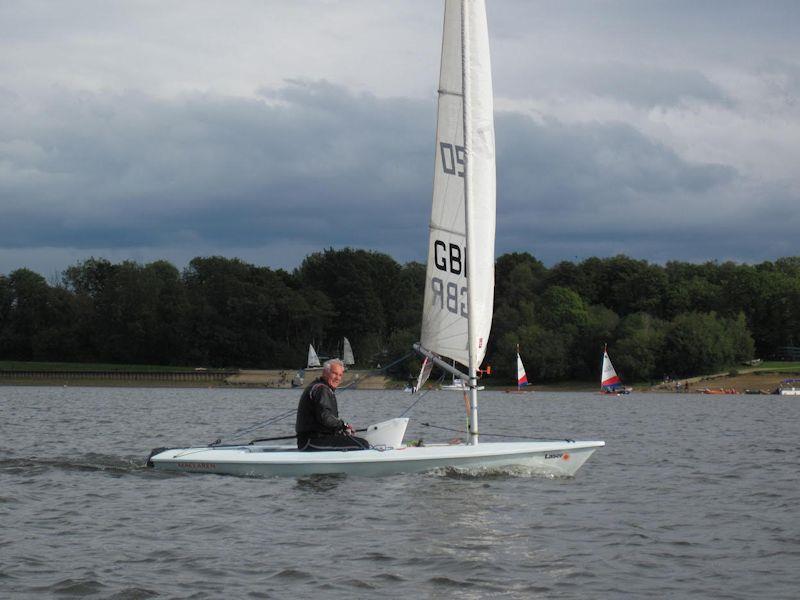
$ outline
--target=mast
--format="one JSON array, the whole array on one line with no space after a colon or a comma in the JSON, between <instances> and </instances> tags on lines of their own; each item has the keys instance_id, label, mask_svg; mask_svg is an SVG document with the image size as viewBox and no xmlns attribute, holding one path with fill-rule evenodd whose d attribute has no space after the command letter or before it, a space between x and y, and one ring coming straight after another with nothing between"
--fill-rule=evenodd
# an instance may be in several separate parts
<instances>
[{"instance_id":1,"label":"mast","mask_svg":"<svg viewBox=\"0 0 800 600\"><path fill-rule=\"evenodd\" d=\"M490 57L484 0L446 0L438 97L435 166L422 327L419 351L450 374L454 372L448 361L454 360L466 367L465 372L455 371L455 375L469 386L469 424L470 444L478 443L478 413L477 378L491 329L494 289L494 250L496 211L495 151Z\"/></svg>"},{"instance_id":2,"label":"mast","mask_svg":"<svg viewBox=\"0 0 800 600\"><path fill-rule=\"evenodd\" d=\"M469 33L470 27L467 0L461 1L462 50L462 91L464 150L465 159L464 200L466 232L466 261L468 273L474 273L473 266L478 263L473 257L475 250L473 227L473 220L471 216L472 169L471 84L470 61L471 57ZM469 283L469 274L467 287L469 358L468 370L470 390L470 416L469 423L470 443L474 445L478 444L478 411L477 372L475 340L475 293Z\"/></svg>"}]
</instances>

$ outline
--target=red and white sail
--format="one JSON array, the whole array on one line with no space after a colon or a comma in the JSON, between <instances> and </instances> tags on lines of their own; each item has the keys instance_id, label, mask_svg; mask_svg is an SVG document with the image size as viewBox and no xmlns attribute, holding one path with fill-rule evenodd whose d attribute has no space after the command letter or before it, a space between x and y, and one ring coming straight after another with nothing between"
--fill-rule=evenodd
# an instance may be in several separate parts
<instances>
[{"instance_id":1,"label":"red and white sail","mask_svg":"<svg viewBox=\"0 0 800 600\"><path fill-rule=\"evenodd\" d=\"M519 351L517 351L517 379L518 389L520 389L524 386L529 384L526 373L525 369L520 356Z\"/></svg>"},{"instance_id":2,"label":"red and white sail","mask_svg":"<svg viewBox=\"0 0 800 600\"><path fill-rule=\"evenodd\" d=\"M612 364L606 349L604 347L601 381L601 388L615 387L621 385L621 381Z\"/></svg>"}]
</instances>

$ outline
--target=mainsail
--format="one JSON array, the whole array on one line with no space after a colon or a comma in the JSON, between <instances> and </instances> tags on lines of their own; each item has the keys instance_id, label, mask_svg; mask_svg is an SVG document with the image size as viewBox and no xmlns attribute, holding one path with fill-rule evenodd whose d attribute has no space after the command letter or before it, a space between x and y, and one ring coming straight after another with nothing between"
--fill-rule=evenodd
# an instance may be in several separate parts
<instances>
[{"instance_id":1,"label":"mainsail","mask_svg":"<svg viewBox=\"0 0 800 600\"><path fill-rule=\"evenodd\" d=\"M342 360L345 365L348 366L355 364L354 356L352 348L348 338L344 337L343 340L343 347Z\"/></svg>"},{"instance_id":2,"label":"mainsail","mask_svg":"<svg viewBox=\"0 0 800 600\"><path fill-rule=\"evenodd\" d=\"M439 87L434 181L421 342L424 348L468 366L473 377L484 357L492 320L494 284L495 195L495 164L493 106L488 34L484 2L480 0L446 0Z\"/></svg>"},{"instance_id":3,"label":"mainsail","mask_svg":"<svg viewBox=\"0 0 800 600\"><path fill-rule=\"evenodd\" d=\"M313 368L321 366L318 356L313 346L310 343L309 347L307 361L307 368Z\"/></svg>"}]
</instances>

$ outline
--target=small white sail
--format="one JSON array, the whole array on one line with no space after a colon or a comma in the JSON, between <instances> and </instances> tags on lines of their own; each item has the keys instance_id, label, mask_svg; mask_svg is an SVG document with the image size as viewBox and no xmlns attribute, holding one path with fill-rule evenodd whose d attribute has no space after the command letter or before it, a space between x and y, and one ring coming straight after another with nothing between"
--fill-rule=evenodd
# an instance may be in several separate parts
<instances>
[{"instance_id":1,"label":"small white sail","mask_svg":"<svg viewBox=\"0 0 800 600\"><path fill-rule=\"evenodd\" d=\"M439 87L433 199L431 217L421 342L424 348L457 361L470 366L470 352L476 369L483 360L492 320L494 284L495 198L495 159L492 88L488 33L484 2L446 0ZM470 303L474 312L471 333L468 322ZM462 47L467 55L462 62Z\"/></svg>"},{"instance_id":2,"label":"small white sail","mask_svg":"<svg viewBox=\"0 0 800 600\"><path fill-rule=\"evenodd\" d=\"M307 368L317 368L321 366L318 356L313 346L314 345L309 344L309 347L307 361Z\"/></svg>"},{"instance_id":3,"label":"small white sail","mask_svg":"<svg viewBox=\"0 0 800 600\"><path fill-rule=\"evenodd\" d=\"M345 365L348 366L355 364L354 356L352 348L348 338L344 337L343 340L343 347L342 360Z\"/></svg>"}]
</instances>

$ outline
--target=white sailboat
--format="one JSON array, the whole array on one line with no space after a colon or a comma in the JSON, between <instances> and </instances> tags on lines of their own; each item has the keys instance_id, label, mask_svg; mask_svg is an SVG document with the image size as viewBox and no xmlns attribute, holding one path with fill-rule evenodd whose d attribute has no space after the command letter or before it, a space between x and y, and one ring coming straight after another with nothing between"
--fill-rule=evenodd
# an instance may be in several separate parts
<instances>
[{"instance_id":1,"label":"white sailboat","mask_svg":"<svg viewBox=\"0 0 800 600\"><path fill-rule=\"evenodd\" d=\"M343 337L343 344L342 361L346 367L354 365L355 361L353 352L352 347L347 337Z\"/></svg>"},{"instance_id":2,"label":"white sailboat","mask_svg":"<svg viewBox=\"0 0 800 600\"><path fill-rule=\"evenodd\" d=\"M527 376L519 351L519 345L517 345L516 352L517 380L517 390L506 390L506 393L522 393L524 387L530 385L528 381Z\"/></svg>"},{"instance_id":3,"label":"white sailboat","mask_svg":"<svg viewBox=\"0 0 800 600\"><path fill-rule=\"evenodd\" d=\"M469 385L460 379L454 378L450 384L444 384L440 385L440 389L444 391L458 391L463 392L469 390ZM478 391L481 391L485 389L484 386L478 386Z\"/></svg>"},{"instance_id":4,"label":"white sailboat","mask_svg":"<svg viewBox=\"0 0 800 600\"><path fill-rule=\"evenodd\" d=\"M374 448L351 452L300 452L290 446L247 446L183 448L154 451L147 462L159 469L261 476L336 473L380 475L402 472L418 472L443 467L467 468L524 467L548 474L573 475L603 442L571 440L479 443L477 374L486 349L492 318L494 283L495 177L493 106L488 34L484 0L446 0L440 76L434 186L421 342L414 347L430 361L464 381L469 393L469 443L404 447L402 441L408 419L395 419L370 426L365 436ZM468 366L467 374L454 369L443 357Z\"/></svg>"},{"instance_id":5,"label":"white sailboat","mask_svg":"<svg viewBox=\"0 0 800 600\"><path fill-rule=\"evenodd\" d=\"M309 370L321 369L321 364L318 356L312 344L309 344L309 348L307 358L307 364L306 369Z\"/></svg>"},{"instance_id":6,"label":"white sailboat","mask_svg":"<svg viewBox=\"0 0 800 600\"><path fill-rule=\"evenodd\" d=\"M469 386L464 380L452 373L451 383L443 384L440 385L440 389L444 391L457 391L464 392L469 390ZM484 386L478 386L478 391L484 390ZM455 371L455 361L451 363Z\"/></svg>"}]
</instances>

